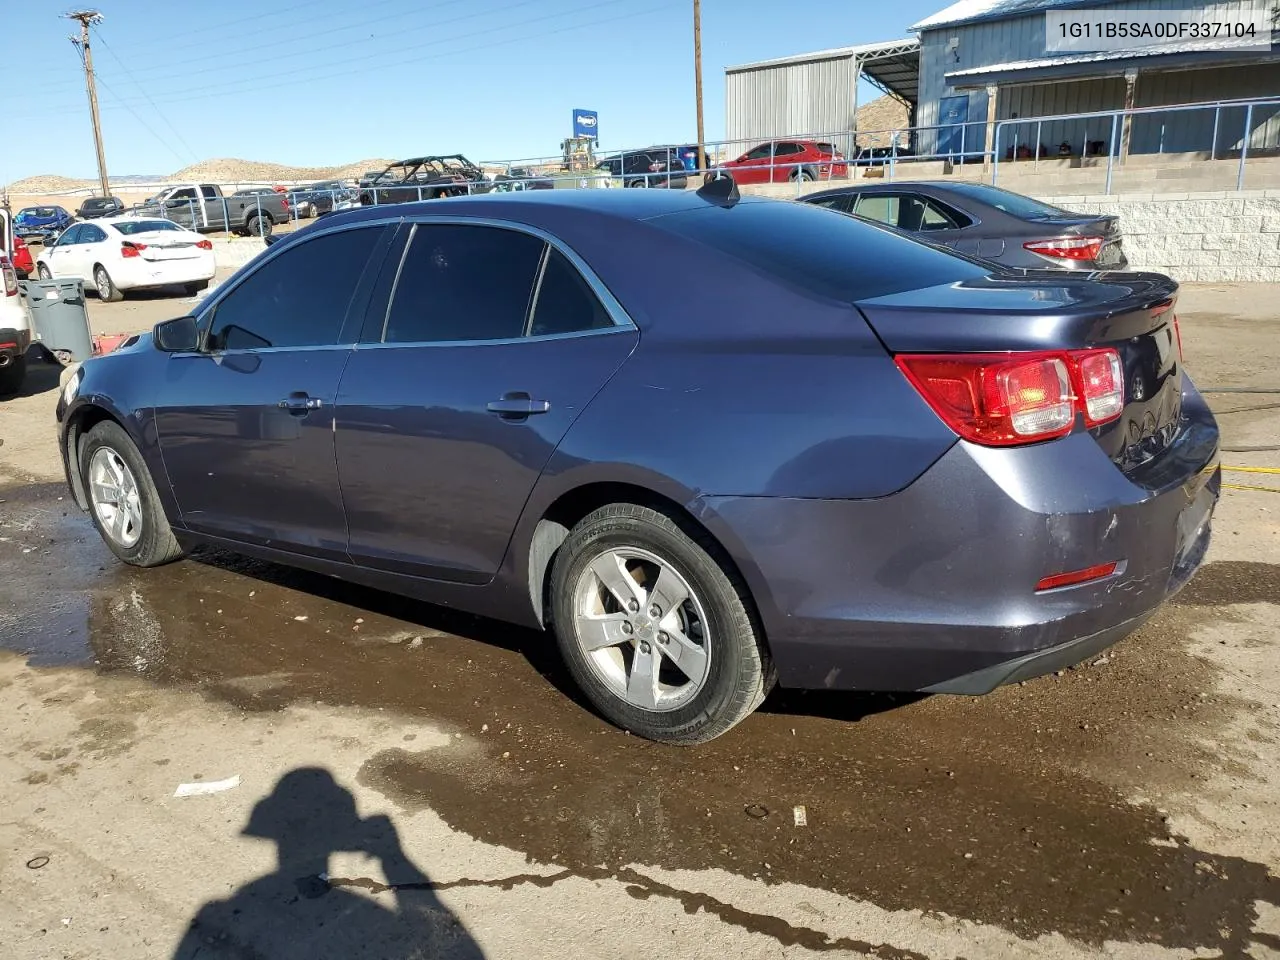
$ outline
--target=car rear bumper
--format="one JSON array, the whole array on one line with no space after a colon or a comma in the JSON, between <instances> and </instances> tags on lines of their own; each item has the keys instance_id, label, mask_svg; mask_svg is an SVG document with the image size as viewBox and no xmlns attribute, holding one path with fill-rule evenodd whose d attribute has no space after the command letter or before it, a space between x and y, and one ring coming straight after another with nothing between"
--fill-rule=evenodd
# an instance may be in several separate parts
<instances>
[{"instance_id":1,"label":"car rear bumper","mask_svg":"<svg viewBox=\"0 0 1280 960\"><path fill-rule=\"evenodd\" d=\"M111 269L112 280L120 290L192 283L212 279L215 273L215 259L212 252L202 252L201 256L183 259L148 261L141 257L125 259Z\"/></svg>"},{"instance_id":2,"label":"car rear bumper","mask_svg":"<svg viewBox=\"0 0 1280 960\"><path fill-rule=\"evenodd\" d=\"M1217 426L1200 396L1188 382L1184 390L1184 427L1169 449L1132 477L1125 477L1087 432L1021 449L990 449L959 442L909 487L887 498L856 501L751 497L705 497L698 501L704 521L734 554L755 598L784 687L978 693L1075 662L1127 635L1188 580L1204 557L1220 485ZM1039 579L1115 561L1119 568L1104 580L1037 592Z\"/></svg>"},{"instance_id":3,"label":"car rear bumper","mask_svg":"<svg viewBox=\"0 0 1280 960\"><path fill-rule=\"evenodd\" d=\"M31 340L30 330L24 328L0 327L0 367L7 366L16 359L25 356L30 346Z\"/></svg>"}]
</instances>

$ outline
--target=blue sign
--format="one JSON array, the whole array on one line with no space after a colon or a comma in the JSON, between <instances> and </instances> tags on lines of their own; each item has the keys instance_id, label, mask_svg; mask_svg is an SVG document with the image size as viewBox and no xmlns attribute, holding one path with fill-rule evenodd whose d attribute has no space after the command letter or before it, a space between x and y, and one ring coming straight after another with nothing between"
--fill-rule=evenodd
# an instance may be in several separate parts
<instances>
[{"instance_id":1,"label":"blue sign","mask_svg":"<svg viewBox=\"0 0 1280 960\"><path fill-rule=\"evenodd\" d=\"M573 136L577 138L589 138L598 140L598 114L595 110L575 109L573 113Z\"/></svg>"}]
</instances>

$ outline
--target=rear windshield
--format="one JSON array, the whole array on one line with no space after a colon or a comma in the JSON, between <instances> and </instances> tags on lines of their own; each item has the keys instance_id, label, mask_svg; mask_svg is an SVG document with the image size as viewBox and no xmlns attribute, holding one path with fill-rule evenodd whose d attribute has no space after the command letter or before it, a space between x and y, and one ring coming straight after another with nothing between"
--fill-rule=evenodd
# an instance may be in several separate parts
<instances>
[{"instance_id":1,"label":"rear windshield","mask_svg":"<svg viewBox=\"0 0 1280 960\"><path fill-rule=\"evenodd\" d=\"M987 276L986 268L861 220L806 203L745 201L730 209L713 207L653 218L650 224L712 247L751 264L755 269L838 300L854 302L909 290Z\"/></svg>"},{"instance_id":2,"label":"rear windshield","mask_svg":"<svg viewBox=\"0 0 1280 960\"><path fill-rule=\"evenodd\" d=\"M117 221L113 226L121 233L127 235L159 231L175 231L181 229L178 225L166 220L132 220L128 221Z\"/></svg>"},{"instance_id":3,"label":"rear windshield","mask_svg":"<svg viewBox=\"0 0 1280 960\"><path fill-rule=\"evenodd\" d=\"M979 201L1018 218L1032 220L1073 216L1071 212L1041 202L1032 198L993 186L975 183L955 183L947 185L949 190L966 197Z\"/></svg>"}]
</instances>

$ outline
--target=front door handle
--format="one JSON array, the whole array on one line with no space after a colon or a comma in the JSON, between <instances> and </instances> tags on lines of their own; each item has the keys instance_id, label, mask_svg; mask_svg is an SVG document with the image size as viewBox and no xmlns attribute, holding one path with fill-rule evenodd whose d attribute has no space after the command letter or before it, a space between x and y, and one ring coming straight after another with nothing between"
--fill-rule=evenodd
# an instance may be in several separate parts
<instances>
[{"instance_id":1,"label":"front door handle","mask_svg":"<svg viewBox=\"0 0 1280 960\"><path fill-rule=\"evenodd\" d=\"M487 404L488 411L496 414L503 419L522 420L532 415L548 413L552 407L549 401L532 399L527 393L508 393L500 400L492 401Z\"/></svg>"},{"instance_id":2,"label":"front door handle","mask_svg":"<svg viewBox=\"0 0 1280 960\"><path fill-rule=\"evenodd\" d=\"M288 410L291 414L304 415L310 411L320 409L323 405L322 399L309 397L305 392L296 392L278 402L278 408Z\"/></svg>"}]
</instances>

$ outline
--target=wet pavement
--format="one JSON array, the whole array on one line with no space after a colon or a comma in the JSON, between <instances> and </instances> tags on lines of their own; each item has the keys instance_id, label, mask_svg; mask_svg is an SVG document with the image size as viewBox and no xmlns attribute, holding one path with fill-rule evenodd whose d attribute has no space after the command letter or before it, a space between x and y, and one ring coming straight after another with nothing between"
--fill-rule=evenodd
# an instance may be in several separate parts
<instances>
[{"instance_id":1,"label":"wet pavement","mask_svg":"<svg viewBox=\"0 0 1280 960\"><path fill-rule=\"evenodd\" d=\"M208 551L164 568L137 571L115 561L59 485L35 485L0 492L0 641L35 667L84 665L106 676L126 675L261 713L309 703L370 709L431 723L453 735L449 746L417 750L412 739L368 757L358 779L405 811L430 809L459 831L575 877L621 880L634 898L668 897L786 944L910 957L918 954L851 940L831 940L816 931L742 911L705 894L673 890L634 870L635 865L681 870L717 868L772 884L793 883L826 890L894 910L916 910L999 926L1027 939L1056 932L1087 944L1126 941L1244 953L1259 903L1280 906L1280 884L1262 863L1206 852L1171 831L1167 812L1131 798L1159 785L1192 793L1224 759L1210 744L1215 730L1257 708L1213 693L1217 668L1187 650L1194 631L1236 615L1227 605L1280 600L1280 567L1261 563L1212 563L1144 629L1093 663L976 699L775 692L759 712L720 740L693 750L658 746L621 733L593 715L574 690L549 637L224 552ZM1259 716L1255 736L1274 739L1274 730Z\"/></svg>"}]
</instances>

